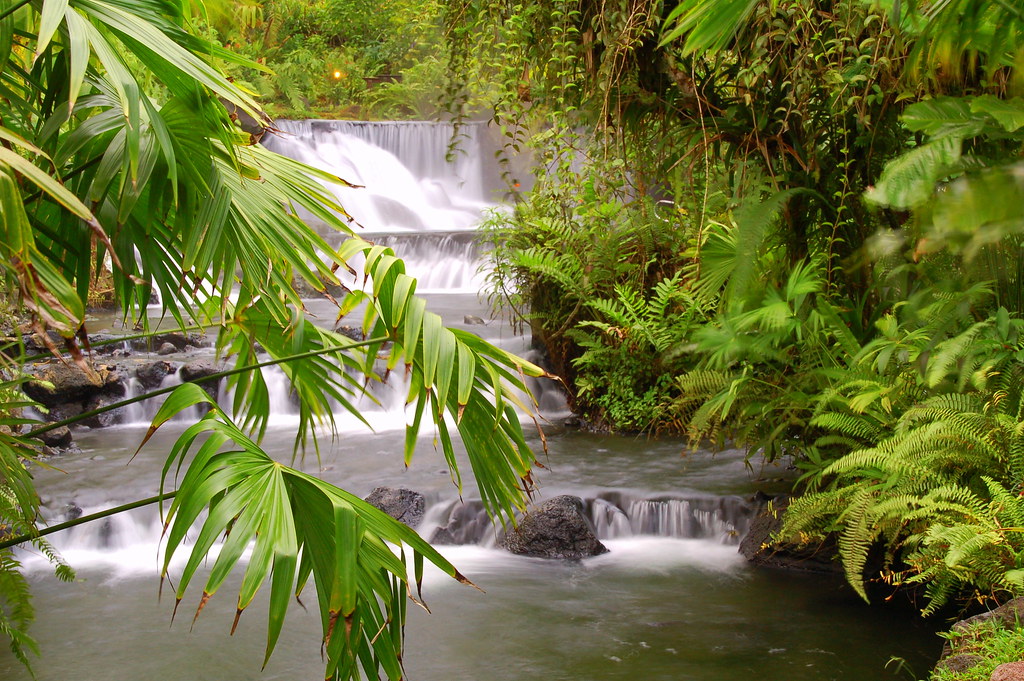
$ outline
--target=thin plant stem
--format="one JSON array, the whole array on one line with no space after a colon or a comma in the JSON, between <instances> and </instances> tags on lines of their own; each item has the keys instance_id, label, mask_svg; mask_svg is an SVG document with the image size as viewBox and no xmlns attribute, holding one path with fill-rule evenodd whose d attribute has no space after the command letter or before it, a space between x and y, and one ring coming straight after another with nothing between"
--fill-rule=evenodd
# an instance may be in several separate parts
<instances>
[{"instance_id":1,"label":"thin plant stem","mask_svg":"<svg viewBox=\"0 0 1024 681\"><path fill-rule=\"evenodd\" d=\"M0 541L0 550L4 549L73 527L134 509L154 504L175 497L177 490L139 500L63 522L32 532L15 536Z\"/></svg>"}]
</instances>

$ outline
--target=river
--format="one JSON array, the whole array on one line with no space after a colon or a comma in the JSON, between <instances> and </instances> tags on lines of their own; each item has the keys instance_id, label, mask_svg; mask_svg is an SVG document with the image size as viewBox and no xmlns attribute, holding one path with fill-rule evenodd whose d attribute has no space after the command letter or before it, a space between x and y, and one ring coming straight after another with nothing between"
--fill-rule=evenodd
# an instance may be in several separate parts
<instances>
[{"instance_id":1,"label":"river","mask_svg":"<svg viewBox=\"0 0 1024 681\"><path fill-rule=\"evenodd\" d=\"M494 532L477 530L469 544L441 549L483 592L460 585L438 574L428 574L424 592L432 614L411 607L405 668L412 681L601 681L642 679L646 681L811 681L906 678L885 666L892 656L903 657L921 678L936 658L942 641L908 608L893 604L866 605L836 579L752 568L737 554L737 545L753 511L752 494L787 472L763 465L746 466L741 452L690 452L681 440L589 434L565 427L564 404L549 385L539 390L549 448L538 476L541 499L568 492L583 498L610 553L573 564L518 557L493 547ZM274 656L261 673L266 615L259 602L244 616L234 637L228 635L235 608L230 583L212 600L192 629L189 624L199 593L184 601L177 622L170 622L173 599L157 600L159 522L152 508L55 535L55 543L80 576L74 584L57 583L41 558L22 553L34 592L37 620L32 629L43 651L34 668L42 681L317 679L321 673L319 616L294 606ZM481 256L471 229L490 200L494 174L480 160L490 157L483 132L474 126L467 131L467 151L450 164L443 160L450 130L437 124L302 123L283 124L292 134L277 150L337 171L368 190L339 189L342 200L361 225L397 248L434 309L451 325L469 329L502 346L521 353L527 346L479 297ZM458 497L427 428L411 468L403 467L401 390L384 390L378 405L364 404L375 433L354 422L343 422L341 439L298 464L362 496L378 485L403 486L425 494L429 506L421 533L445 522ZM60 458L58 471L39 471L37 481L48 517L59 519L70 502L89 512L155 493L164 453L183 424L172 424L129 463L147 427L140 421L76 434L82 452ZM295 422L282 384L265 449L290 458ZM0 653L0 680L20 681L31 677L5 650ZM330 323L334 319L328 302L310 301L310 313ZM463 497L471 502L475 492L469 483Z\"/></svg>"}]
</instances>

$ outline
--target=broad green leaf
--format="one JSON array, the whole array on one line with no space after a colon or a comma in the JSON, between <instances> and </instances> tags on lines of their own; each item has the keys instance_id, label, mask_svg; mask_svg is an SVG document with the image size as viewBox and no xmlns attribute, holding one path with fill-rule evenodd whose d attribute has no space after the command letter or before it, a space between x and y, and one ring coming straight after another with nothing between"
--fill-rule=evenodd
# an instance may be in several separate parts
<instances>
[{"instance_id":1,"label":"broad green leaf","mask_svg":"<svg viewBox=\"0 0 1024 681\"><path fill-rule=\"evenodd\" d=\"M972 112L969 101L963 98L949 97L940 97L915 103L907 107L901 119L910 131L925 133L930 136L943 136L955 132L961 137L971 137L982 129L983 123Z\"/></svg>"},{"instance_id":2,"label":"broad green leaf","mask_svg":"<svg viewBox=\"0 0 1024 681\"><path fill-rule=\"evenodd\" d=\"M1004 99L989 95L982 95L975 98L971 101L970 110L974 113L984 113L992 116L1007 132L1014 133L1024 126L1024 98L1016 97L1009 99Z\"/></svg>"},{"instance_id":3,"label":"broad green leaf","mask_svg":"<svg viewBox=\"0 0 1024 681\"><path fill-rule=\"evenodd\" d=\"M44 192L52 197L74 214L87 221L95 221L95 218L89 209L71 192L55 178L49 175L37 167L25 158L6 148L0 146L0 163L4 163L29 180Z\"/></svg>"},{"instance_id":4,"label":"broad green leaf","mask_svg":"<svg viewBox=\"0 0 1024 681\"><path fill-rule=\"evenodd\" d=\"M934 195L937 182L947 176L956 168L961 156L961 139L954 137L945 137L927 143L906 153L887 164L877 184L866 192L866 198L871 202L899 209L908 209L921 206Z\"/></svg>"},{"instance_id":5,"label":"broad green leaf","mask_svg":"<svg viewBox=\"0 0 1024 681\"><path fill-rule=\"evenodd\" d=\"M757 0L682 0L669 14L665 21L659 45L664 46L681 37L685 37L683 49L684 54L692 54L700 52L716 52L725 48L742 27L758 3Z\"/></svg>"}]
</instances>

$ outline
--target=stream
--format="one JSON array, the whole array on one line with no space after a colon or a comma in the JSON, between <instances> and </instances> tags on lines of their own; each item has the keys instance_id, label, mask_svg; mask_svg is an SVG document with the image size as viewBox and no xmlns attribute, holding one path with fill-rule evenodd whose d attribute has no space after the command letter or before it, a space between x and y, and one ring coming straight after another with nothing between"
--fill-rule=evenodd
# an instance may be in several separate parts
<instances>
[{"instance_id":1,"label":"stream","mask_svg":"<svg viewBox=\"0 0 1024 681\"><path fill-rule=\"evenodd\" d=\"M438 547L482 592L428 571L423 592L432 613L410 606L405 667L411 681L624 681L813 681L911 678L885 666L892 657L904 658L919 679L938 658L941 641L910 607L879 603L868 606L835 578L752 568L736 551L754 511L753 494L789 472L756 462L746 465L742 452L691 452L680 439L591 434L565 427L565 402L553 385L536 386L549 448L536 475L542 500L562 493L581 496L609 553L574 563L519 557L494 547L494 530L477 526L464 528L463 545ZM231 681L322 679L318 613L293 606L273 657L261 673L266 633L265 596L248 610L234 636L229 636L239 578L230 580L189 627L200 590L187 595L172 625L173 597L158 601L159 517L151 507L53 535L53 543L79 572L76 583L58 583L44 559L27 551L20 553L33 589L37 618L31 630L43 652L33 665L40 681L113 681L147 679ZM492 202L497 183L485 130L470 125L454 162L444 161L451 129L441 124L307 121L280 123L287 136L270 142L274 150L335 172L367 190L337 189L340 201L374 240L394 246L420 284L418 290L449 325L468 329L511 351L525 353L529 344L493 315L479 293L485 277L472 229ZM340 419L341 438L295 463L363 497L380 485L405 487L425 494L428 512L419 530L427 538L461 503L428 428L424 428L412 466L404 468L402 389L384 386L376 403L362 404L375 433L353 419ZM66 455L35 475L47 517L59 522L72 502L88 513L156 493L163 456L185 423L169 423L131 462L153 407L116 427L76 432L80 453ZM286 461L291 458L295 419L289 394L269 373L275 412L263 447ZM28 681L31 677L5 649L0 652L0 680ZM328 301L310 300L309 313L330 325L335 316ZM470 507L476 495L469 475L462 497ZM89 328L116 332L109 319ZM539 436L531 433L530 444L540 453Z\"/></svg>"}]
</instances>

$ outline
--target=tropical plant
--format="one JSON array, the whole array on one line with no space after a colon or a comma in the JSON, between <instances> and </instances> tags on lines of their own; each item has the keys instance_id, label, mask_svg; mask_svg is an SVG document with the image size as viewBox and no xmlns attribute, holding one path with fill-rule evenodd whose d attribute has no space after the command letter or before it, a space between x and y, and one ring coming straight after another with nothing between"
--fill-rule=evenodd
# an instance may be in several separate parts
<instances>
[{"instance_id":1,"label":"tropical plant","mask_svg":"<svg viewBox=\"0 0 1024 681\"><path fill-rule=\"evenodd\" d=\"M995 598L1024 591L1023 571L1024 542L1021 538L1019 487L1022 474L1021 407L1021 323L1003 311L936 345L927 358L920 382L933 393L915 404L903 404L894 425L870 431L850 425L844 428L872 440L878 432L892 432L871 446L855 449L822 468L816 480L821 489L796 499L787 510L781 535L792 541L818 542L828 533L839 533L839 550L849 582L864 596L863 576L874 547L884 548L883 579L900 584L924 584L929 603L924 612L932 612L966 588L978 590L981 596ZM860 403L846 413L864 411L879 396L863 390L846 404ZM828 425L853 421L834 411ZM899 362L914 367L918 358L905 355Z\"/></svg>"},{"instance_id":2,"label":"tropical plant","mask_svg":"<svg viewBox=\"0 0 1024 681\"><path fill-rule=\"evenodd\" d=\"M483 229L485 240L491 245L493 267L489 274L493 303L509 309L517 321L529 323L536 345L544 348L553 371L572 384L579 374L580 408L597 424L611 415L592 398L612 399L605 381L606 359L639 350L647 357L667 356L666 336L677 336L675 313L691 309L676 277L686 253L688 232L677 227L686 217L675 213L662 218L655 203L647 199L629 200L631 190L618 175L624 165L613 161L608 167L592 160L583 174L558 170L559 159L549 158L553 173L539 178L532 192L509 213L496 213ZM634 429L649 423L651 414L636 413L627 422L612 418L608 424ZM644 394L652 384L620 367L620 375L635 386L627 391ZM626 344L616 341L615 335L631 334ZM535 141L542 145L557 133L552 132ZM648 362L646 373L650 379L657 370ZM602 385L600 391L587 389L588 384ZM643 362L635 353L630 361Z\"/></svg>"},{"instance_id":3,"label":"tropical plant","mask_svg":"<svg viewBox=\"0 0 1024 681\"><path fill-rule=\"evenodd\" d=\"M178 592L179 598L217 535L230 536L207 582L197 616L253 537L256 544L240 587L238 610L243 611L261 584L271 581L267 655L272 651L290 599L312 576L318 588L328 678L403 678L400 657L406 594L428 559L456 578L460 576L444 558L406 528L344 492L276 461L260 448L269 408L267 389L257 370L268 363L281 365L301 403L297 448L317 439L317 426L333 424L335 402L349 411L365 384L342 370L348 366L373 381L402 366L410 379L408 405L414 416L405 447L408 462L424 417L435 424L441 449L457 484L461 484L451 429L462 437L484 504L505 523L530 495L532 456L513 405L523 406L524 374L539 375L541 370L465 332L448 330L415 293L415 283L393 252L352 236L343 211L321 183L344 181L265 151L235 127L223 102L259 121L265 118L248 94L230 82L212 63L239 58L189 32L190 18L181 4L124 0L40 0L6 4L0 14L0 215L0 262L8 289L55 355L59 342L88 375L85 299L101 263L109 257L115 293L126 321L145 327L152 291L159 291L163 310L183 328L193 321L218 329L218 348L235 363L226 374L235 389L231 412L210 403L204 392L187 383L167 399L153 427L191 404L207 404L208 414L182 435L168 457L165 484L180 483L167 512L171 523L168 552L180 551L180 537L204 507L208 512ZM37 458L32 437L61 424L22 423L17 415L25 343L18 339L3 350L10 363L0 411L13 430L0 435L2 522L15 528L0 552L5 604L1 619L20 655L30 648L23 586L7 546L36 538L38 499L28 469ZM348 291L338 302L341 314L362 308L364 342L315 328L306 318L293 277L324 293L357 256L365 260L365 290ZM335 230L334 245L296 217L299 207ZM395 557L385 542L403 543L412 555Z\"/></svg>"},{"instance_id":4,"label":"tropical plant","mask_svg":"<svg viewBox=\"0 0 1024 681\"><path fill-rule=\"evenodd\" d=\"M658 430L673 425L666 420L666 407L673 396L673 375L685 365L688 335L705 317L707 311L682 287L681 272L654 285L648 300L638 290L621 285L615 285L615 298L599 298L588 303L597 318L584 320L567 333L583 352L572 362L577 373L576 383L578 406L596 422L612 424L618 430Z\"/></svg>"}]
</instances>

